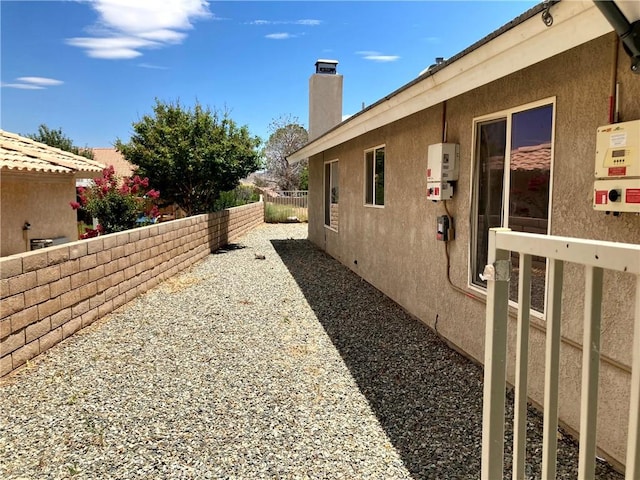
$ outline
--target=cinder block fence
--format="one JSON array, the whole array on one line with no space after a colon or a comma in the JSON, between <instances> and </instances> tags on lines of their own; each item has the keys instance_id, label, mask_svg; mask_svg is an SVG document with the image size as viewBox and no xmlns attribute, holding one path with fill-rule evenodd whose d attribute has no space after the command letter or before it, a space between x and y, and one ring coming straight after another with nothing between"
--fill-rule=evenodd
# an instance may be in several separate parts
<instances>
[{"instance_id":1,"label":"cinder block fence","mask_svg":"<svg viewBox=\"0 0 640 480\"><path fill-rule=\"evenodd\" d=\"M172 276L198 262L217 249L233 241L264 221L264 203L259 202L214 213L196 216L11 256L0 258L0 376L4 376L37 355Z\"/></svg>"}]
</instances>

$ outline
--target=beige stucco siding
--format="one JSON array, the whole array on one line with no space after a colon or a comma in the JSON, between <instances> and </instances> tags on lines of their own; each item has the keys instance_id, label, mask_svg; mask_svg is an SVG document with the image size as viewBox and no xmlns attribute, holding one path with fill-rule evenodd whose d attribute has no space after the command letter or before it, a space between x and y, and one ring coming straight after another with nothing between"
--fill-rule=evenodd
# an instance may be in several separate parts
<instances>
[{"instance_id":1,"label":"beige stucco siding","mask_svg":"<svg viewBox=\"0 0 640 480\"><path fill-rule=\"evenodd\" d=\"M6 256L27 251L30 239L67 237L69 242L77 239L76 213L68 204L76 199L75 180L73 174L66 174L11 172L3 172L0 178L0 203L2 207L0 214L1 245L0 256ZM23 227L26 221L31 224L31 229L25 234Z\"/></svg>"},{"instance_id":2,"label":"beige stucco siding","mask_svg":"<svg viewBox=\"0 0 640 480\"><path fill-rule=\"evenodd\" d=\"M428 325L436 329L456 346L480 362L484 355L485 305L453 289L447 284L445 244L436 240L436 217L445 213L443 204L426 201L426 166L428 145L442 141L444 105L440 104L368 133L310 158L310 239L393 299ZM483 299L483 292L468 288L469 266L473 119L548 98L555 102L555 133L552 185L551 234L636 243L640 241L640 216L630 214L614 217L592 210L593 173L595 154L595 133L598 126L608 123L608 109L613 75L615 35L610 34L446 102L447 141L460 144L460 173L454 198L446 203L455 223L456 239L449 244L452 283ZM628 407L628 390L635 281L628 275L607 273L602 340L603 356L598 443L607 456L624 463ZM579 266L566 265L562 333L565 338L562 348L560 418L571 429L578 431L584 276ZM386 146L385 173L385 207L379 208L364 207L364 150L382 144ZM323 226L323 161L340 160L340 225L337 234ZM621 90L621 121L640 119L640 81L628 71L628 58L620 48L618 74ZM542 404L544 364L544 320L538 319L531 338L530 395L535 402ZM513 350L508 368L509 380L513 381ZM511 346L515 342L515 328L510 329Z\"/></svg>"}]
</instances>

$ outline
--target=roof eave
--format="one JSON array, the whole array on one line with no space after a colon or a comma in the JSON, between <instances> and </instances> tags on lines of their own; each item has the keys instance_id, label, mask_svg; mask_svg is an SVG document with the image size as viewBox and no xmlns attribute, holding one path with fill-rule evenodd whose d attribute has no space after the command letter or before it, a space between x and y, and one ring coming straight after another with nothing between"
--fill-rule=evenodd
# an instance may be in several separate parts
<instances>
[{"instance_id":1,"label":"roof eave","mask_svg":"<svg viewBox=\"0 0 640 480\"><path fill-rule=\"evenodd\" d=\"M462 94L599 37L614 30L591 1L566 1L555 4L550 11L554 20L552 26L547 27L537 14L542 11L542 3L447 61L441 64L328 131L288 157L289 161L294 162L307 158L373 130Z\"/></svg>"},{"instance_id":2,"label":"roof eave","mask_svg":"<svg viewBox=\"0 0 640 480\"><path fill-rule=\"evenodd\" d=\"M0 129L1 148L3 153L2 159L0 159L1 167L6 167L11 170L16 170L38 172L65 172L88 177L101 173L105 167L102 163L38 142L26 137ZM21 159L13 159L4 165L4 152L9 152L14 155L29 159L36 159L50 166L36 165L28 165L29 161L19 165Z\"/></svg>"}]
</instances>

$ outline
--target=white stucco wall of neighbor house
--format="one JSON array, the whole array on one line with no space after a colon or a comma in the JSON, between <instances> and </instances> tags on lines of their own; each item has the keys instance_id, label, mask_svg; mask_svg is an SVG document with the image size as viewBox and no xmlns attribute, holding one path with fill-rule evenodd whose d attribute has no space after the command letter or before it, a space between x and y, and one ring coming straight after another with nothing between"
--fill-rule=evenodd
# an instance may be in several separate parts
<instances>
[{"instance_id":1,"label":"white stucco wall of neighbor house","mask_svg":"<svg viewBox=\"0 0 640 480\"><path fill-rule=\"evenodd\" d=\"M77 237L76 212L70 206L70 202L76 200L75 178L73 174L59 174L36 172L21 172L3 171L0 180L0 203L1 207L0 224L1 235L0 242L0 256L6 256L29 251L31 239L56 239L56 241L75 241ZM25 222L31 226L25 230Z\"/></svg>"}]
</instances>

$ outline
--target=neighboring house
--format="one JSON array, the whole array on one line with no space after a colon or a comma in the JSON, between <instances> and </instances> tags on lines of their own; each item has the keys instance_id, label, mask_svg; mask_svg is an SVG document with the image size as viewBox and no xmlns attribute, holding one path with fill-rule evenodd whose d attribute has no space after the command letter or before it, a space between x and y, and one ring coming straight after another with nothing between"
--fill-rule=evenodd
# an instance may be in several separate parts
<instances>
[{"instance_id":1,"label":"neighboring house","mask_svg":"<svg viewBox=\"0 0 640 480\"><path fill-rule=\"evenodd\" d=\"M83 178L93 178L99 175L105 166L98 162L32 140L28 138L0 130L1 144L0 169L0 257L24 252L36 247L73 241L77 240L76 211L70 207L70 202L76 201L76 181Z\"/></svg>"},{"instance_id":2,"label":"neighboring house","mask_svg":"<svg viewBox=\"0 0 640 480\"><path fill-rule=\"evenodd\" d=\"M640 119L640 76L631 72L630 59L608 21L592 2L563 1L549 5L553 22L549 27L543 20L545 5L541 4L454 57L436 65L410 83L315 138L289 158L293 161L309 158L309 239L433 328L459 350L482 363L484 355L486 284L480 276L487 261L487 230L498 225L538 233L639 244L640 240L640 216L635 213L610 214L594 209L594 167L596 160L596 132L599 126ZM630 275L606 274L597 441L602 454L620 467L625 461L634 314L635 278ZM565 266L559 419L575 435L579 430L584 274L576 265ZM545 323L544 302L546 276L543 258L534 263L533 297L534 317L530 340L529 397L534 404L543 405L544 394ZM427 165L429 146L443 142L459 145L459 172L450 201L430 201ZM627 148L629 168L612 171L630 174L640 162L640 122L619 136L611 136L611 147ZM447 242L437 240L437 218L450 214L455 228L455 238ZM628 207L640 209L640 172L626 181ZM318 81L336 82L337 74L317 69L310 82L312 103ZM640 19L640 2L618 3L630 22ZM511 360L506 369L509 381L514 382L514 366ZM513 309L509 335L515 340Z\"/></svg>"},{"instance_id":3,"label":"neighboring house","mask_svg":"<svg viewBox=\"0 0 640 480\"><path fill-rule=\"evenodd\" d=\"M116 175L120 177L128 177L132 176L134 169L135 171L136 166L127 161L121 153L114 148L91 148L94 155L94 160L108 166L113 165Z\"/></svg>"}]
</instances>

